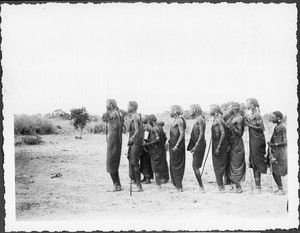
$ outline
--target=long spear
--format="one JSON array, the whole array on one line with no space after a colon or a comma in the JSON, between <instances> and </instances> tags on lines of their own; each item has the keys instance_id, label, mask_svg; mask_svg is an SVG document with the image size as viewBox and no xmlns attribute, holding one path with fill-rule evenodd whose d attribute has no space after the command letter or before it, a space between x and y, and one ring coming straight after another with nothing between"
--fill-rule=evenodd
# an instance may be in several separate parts
<instances>
[{"instance_id":1,"label":"long spear","mask_svg":"<svg viewBox=\"0 0 300 233\"><path fill-rule=\"evenodd\" d=\"M252 180L253 182L252 175L250 167L251 163L250 152L250 146L249 139L250 141L249 136L250 132L249 129L249 125L248 127L248 135L246 132L246 141L248 144L248 148L247 146L248 150L249 162L250 163L249 166L250 179L251 191L252 195L253 193L253 187Z\"/></svg>"},{"instance_id":2,"label":"long spear","mask_svg":"<svg viewBox=\"0 0 300 233\"><path fill-rule=\"evenodd\" d=\"M203 166L201 174L201 178L204 171L205 166L208 156L212 142L212 138L211 136L208 149L205 160Z\"/></svg>"}]
</instances>

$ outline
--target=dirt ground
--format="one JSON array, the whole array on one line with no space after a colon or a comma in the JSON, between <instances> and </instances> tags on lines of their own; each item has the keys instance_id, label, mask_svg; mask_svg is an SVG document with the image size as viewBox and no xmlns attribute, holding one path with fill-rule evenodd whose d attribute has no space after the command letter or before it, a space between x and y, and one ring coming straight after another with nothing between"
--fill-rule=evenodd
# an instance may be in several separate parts
<instances>
[{"instance_id":1,"label":"dirt ground","mask_svg":"<svg viewBox=\"0 0 300 233\"><path fill-rule=\"evenodd\" d=\"M222 194L216 194L217 187L212 165L211 152L208 157L203 176L203 181L206 192L200 193L192 168L192 155L187 151L185 172L183 183L184 192L178 192L170 182L163 185L162 190L157 190L154 182L143 186L144 192L129 194L128 161L126 157L128 135L123 134L123 146L120 170L121 183L124 189L120 192L106 192L113 186L110 177L105 168L106 152L106 140L105 135L85 134L82 139L75 139L75 133L43 136L44 144L34 146L24 145L15 146L15 164L16 172L15 176L16 194L16 221L32 220L36 221L92 219L101 216L141 216L148 217L160 215L170 218L182 215L195 213L199 216L227 216L253 218L261 217L272 218L287 216L287 195L275 195L271 193L271 180L269 172L262 176L262 194L252 194L250 182L250 171L247 167L246 180L242 184L244 192L239 194L229 192L230 186L226 186L226 192ZM206 131L207 144L209 142L210 130ZM287 176L283 180L286 191ZM272 179L273 191L277 187ZM246 161L248 161L248 149L246 149ZM247 131L243 138L247 141ZM189 140L188 133L185 140Z\"/></svg>"}]
</instances>

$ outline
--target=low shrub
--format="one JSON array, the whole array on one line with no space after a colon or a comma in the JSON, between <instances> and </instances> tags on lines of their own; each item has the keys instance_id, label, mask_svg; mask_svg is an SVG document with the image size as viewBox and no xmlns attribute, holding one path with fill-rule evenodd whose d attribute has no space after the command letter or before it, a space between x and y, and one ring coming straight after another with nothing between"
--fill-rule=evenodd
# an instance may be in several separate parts
<instances>
[{"instance_id":1,"label":"low shrub","mask_svg":"<svg viewBox=\"0 0 300 233\"><path fill-rule=\"evenodd\" d=\"M53 134L56 132L56 128L52 122L47 118L40 115L33 115L31 116L23 114L24 115L19 115L15 116L14 121L14 133L17 135L34 135L38 134L42 135L49 134Z\"/></svg>"},{"instance_id":2,"label":"low shrub","mask_svg":"<svg viewBox=\"0 0 300 233\"><path fill-rule=\"evenodd\" d=\"M26 135L28 136L24 136L22 139L23 143L27 144L28 145L38 145L42 143L43 143L42 138L41 136L32 136Z\"/></svg>"},{"instance_id":3,"label":"low shrub","mask_svg":"<svg viewBox=\"0 0 300 233\"><path fill-rule=\"evenodd\" d=\"M86 129L89 133L98 134L104 134L106 131L106 124L102 122L102 123L97 124L97 123L92 122L92 123L87 124Z\"/></svg>"}]
</instances>

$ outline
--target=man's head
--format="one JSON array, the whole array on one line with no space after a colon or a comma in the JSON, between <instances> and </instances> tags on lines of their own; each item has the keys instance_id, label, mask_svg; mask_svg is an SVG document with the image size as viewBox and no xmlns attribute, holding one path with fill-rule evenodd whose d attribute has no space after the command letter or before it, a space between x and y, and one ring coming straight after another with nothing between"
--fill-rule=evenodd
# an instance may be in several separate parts
<instances>
[{"instance_id":1,"label":"man's head","mask_svg":"<svg viewBox=\"0 0 300 233\"><path fill-rule=\"evenodd\" d=\"M155 123L156 121L157 123L157 119L155 115L154 114L150 114L148 118L149 123L152 127Z\"/></svg>"},{"instance_id":2,"label":"man's head","mask_svg":"<svg viewBox=\"0 0 300 233\"><path fill-rule=\"evenodd\" d=\"M148 115L144 115L142 119L143 124L145 125L149 122L148 118L149 116Z\"/></svg>"},{"instance_id":3,"label":"man's head","mask_svg":"<svg viewBox=\"0 0 300 233\"><path fill-rule=\"evenodd\" d=\"M226 122L230 119L232 119L233 114L233 110L226 110L228 111L224 111L222 115L223 120Z\"/></svg>"},{"instance_id":4,"label":"man's head","mask_svg":"<svg viewBox=\"0 0 300 233\"><path fill-rule=\"evenodd\" d=\"M229 107L229 113L232 114L235 112L239 112L240 110L240 104L236 102L232 102Z\"/></svg>"},{"instance_id":5,"label":"man's head","mask_svg":"<svg viewBox=\"0 0 300 233\"><path fill-rule=\"evenodd\" d=\"M219 113L219 114L223 114L223 113L219 105L215 104L211 105L210 106L210 110L209 114L212 116L214 116Z\"/></svg>"},{"instance_id":6,"label":"man's head","mask_svg":"<svg viewBox=\"0 0 300 233\"><path fill-rule=\"evenodd\" d=\"M246 100L248 110L250 110L254 108L255 107L259 108L260 106L256 98L251 98Z\"/></svg>"},{"instance_id":7,"label":"man's head","mask_svg":"<svg viewBox=\"0 0 300 233\"><path fill-rule=\"evenodd\" d=\"M190 106L190 114L192 117L196 117L200 115L201 115L202 111L202 110L199 104L194 104Z\"/></svg>"},{"instance_id":8,"label":"man's head","mask_svg":"<svg viewBox=\"0 0 300 233\"><path fill-rule=\"evenodd\" d=\"M112 99L108 99L107 102L106 110L107 109L108 110L117 109L118 108L116 100Z\"/></svg>"},{"instance_id":9,"label":"man's head","mask_svg":"<svg viewBox=\"0 0 300 233\"><path fill-rule=\"evenodd\" d=\"M128 112L131 113L137 110L138 109L138 105L136 101L129 101L128 106Z\"/></svg>"},{"instance_id":10,"label":"man's head","mask_svg":"<svg viewBox=\"0 0 300 233\"><path fill-rule=\"evenodd\" d=\"M170 117L174 118L173 117L182 115L183 113L183 109L178 105L174 105L170 107L170 112L171 110Z\"/></svg>"},{"instance_id":11,"label":"man's head","mask_svg":"<svg viewBox=\"0 0 300 233\"><path fill-rule=\"evenodd\" d=\"M273 123L277 123L282 121L283 117L283 115L280 111L277 111L273 112L271 116L271 120Z\"/></svg>"}]
</instances>

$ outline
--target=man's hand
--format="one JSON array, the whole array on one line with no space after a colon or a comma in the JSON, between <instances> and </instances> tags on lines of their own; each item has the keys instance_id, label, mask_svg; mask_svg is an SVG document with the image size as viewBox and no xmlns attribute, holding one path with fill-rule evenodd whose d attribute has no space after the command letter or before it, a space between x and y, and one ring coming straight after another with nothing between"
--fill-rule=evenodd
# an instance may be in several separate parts
<instances>
[{"instance_id":1,"label":"man's hand","mask_svg":"<svg viewBox=\"0 0 300 233\"><path fill-rule=\"evenodd\" d=\"M226 121L228 122L225 122L226 127L230 128L230 130L233 126L232 122L230 121Z\"/></svg>"},{"instance_id":2,"label":"man's hand","mask_svg":"<svg viewBox=\"0 0 300 233\"><path fill-rule=\"evenodd\" d=\"M172 148L172 151L175 152L178 150L178 147L176 146Z\"/></svg>"},{"instance_id":3,"label":"man's hand","mask_svg":"<svg viewBox=\"0 0 300 233\"><path fill-rule=\"evenodd\" d=\"M134 143L134 142L131 137L128 142L128 146L132 146Z\"/></svg>"},{"instance_id":4,"label":"man's hand","mask_svg":"<svg viewBox=\"0 0 300 233\"><path fill-rule=\"evenodd\" d=\"M277 162L276 158L272 157L271 160L272 163L277 163Z\"/></svg>"},{"instance_id":5,"label":"man's hand","mask_svg":"<svg viewBox=\"0 0 300 233\"><path fill-rule=\"evenodd\" d=\"M109 118L109 116L108 112L106 112L102 115L102 119L104 122L108 122Z\"/></svg>"},{"instance_id":6,"label":"man's hand","mask_svg":"<svg viewBox=\"0 0 300 233\"><path fill-rule=\"evenodd\" d=\"M246 120L245 119L244 124L245 126L249 126L250 125L248 121Z\"/></svg>"},{"instance_id":7,"label":"man's hand","mask_svg":"<svg viewBox=\"0 0 300 233\"><path fill-rule=\"evenodd\" d=\"M220 147L217 147L216 151L215 152L215 156L219 156L220 151Z\"/></svg>"},{"instance_id":8,"label":"man's hand","mask_svg":"<svg viewBox=\"0 0 300 233\"><path fill-rule=\"evenodd\" d=\"M144 147L148 146L148 144L149 143L145 142L141 145Z\"/></svg>"},{"instance_id":9,"label":"man's hand","mask_svg":"<svg viewBox=\"0 0 300 233\"><path fill-rule=\"evenodd\" d=\"M192 155L195 151L196 149L196 146L194 146L191 150Z\"/></svg>"}]
</instances>

